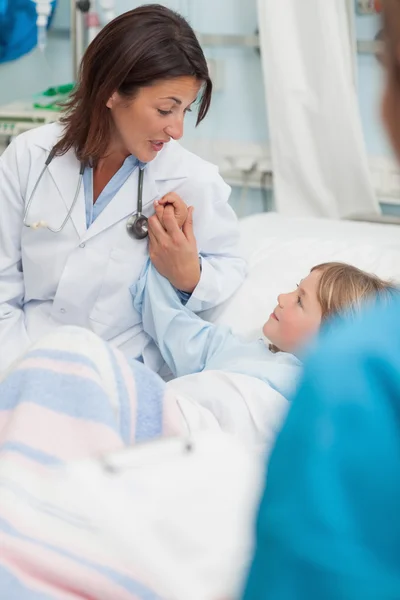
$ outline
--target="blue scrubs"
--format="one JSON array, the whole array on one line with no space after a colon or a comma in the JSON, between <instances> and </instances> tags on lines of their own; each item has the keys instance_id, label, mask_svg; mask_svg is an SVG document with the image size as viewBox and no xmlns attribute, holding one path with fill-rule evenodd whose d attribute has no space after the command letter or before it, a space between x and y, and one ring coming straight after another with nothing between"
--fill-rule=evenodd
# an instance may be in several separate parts
<instances>
[{"instance_id":1,"label":"blue scrubs","mask_svg":"<svg viewBox=\"0 0 400 600\"><path fill-rule=\"evenodd\" d=\"M100 194L95 203L93 203L93 169L89 165L85 169L83 178L86 212L86 224L88 229L90 226L116 195L132 173L138 167L144 168L145 164L140 162L136 157L130 155L125 160L123 164L107 184ZM135 200L136 199L132 198L132 212L136 209Z\"/></svg>"}]
</instances>

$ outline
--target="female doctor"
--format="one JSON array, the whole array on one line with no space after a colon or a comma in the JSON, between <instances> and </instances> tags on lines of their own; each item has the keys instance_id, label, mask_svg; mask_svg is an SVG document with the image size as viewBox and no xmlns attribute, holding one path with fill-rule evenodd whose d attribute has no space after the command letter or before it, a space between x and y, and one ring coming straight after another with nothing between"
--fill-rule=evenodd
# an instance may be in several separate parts
<instances>
[{"instance_id":1,"label":"female doctor","mask_svg":"<svg viewBox=\"0 0 400 600\"><path fill-rule=\"evenodd\" d=\"M210 106L212 87L205 58L192 29L182 17L162 6L147 5L123 14L103 29L88 48L82 62L79 81L60 123L45 125L17 137L0 158L0 373L34 341L58 325L73 324L88 328L120 348L129 357L139 357L154 370L159 370L162 362L157 350L143 331L140 317L133 307L130 289L136 281L149 254L155 266L179 291L181 299L194 311L201 311L224 301L237 289L245 275L245 264L237 252L238 232L237 221L228 203L229 189L213 166L182 148L176 141L182 137L185 113L199 100L198 123L203 120ZM153 209L155 200L167 201L169 192L174 192L195 208L194 235L187 224L183 242L165 241Z\"/></svg>"}]
</instances>

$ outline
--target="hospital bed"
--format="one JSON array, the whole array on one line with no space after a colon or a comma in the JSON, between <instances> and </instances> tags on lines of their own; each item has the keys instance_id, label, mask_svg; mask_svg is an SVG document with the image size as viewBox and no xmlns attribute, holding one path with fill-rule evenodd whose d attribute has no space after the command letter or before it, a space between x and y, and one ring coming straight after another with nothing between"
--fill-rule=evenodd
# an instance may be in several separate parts
<instances>
[{"instance_id":1,"label":"hospital bed","mask_svg":"<svg viewBox=\"0 0 400 600\"><path fill-rule=\"evenodd\" d=\"M249 339L253 339L259 336L261 326L276 305L276 298L279 293L292 290L302 277L306 275L312 266L328 261L348 262L363 269L400 284L400 227L394 225L363 222L312 218L291 218L270 212L250 216L240 220L241 242L241 249L249 264L249 276L235 296L223 305L205 314L206 318L215 322L229 325L238 333Z\"/></svg>"}]
</instances>

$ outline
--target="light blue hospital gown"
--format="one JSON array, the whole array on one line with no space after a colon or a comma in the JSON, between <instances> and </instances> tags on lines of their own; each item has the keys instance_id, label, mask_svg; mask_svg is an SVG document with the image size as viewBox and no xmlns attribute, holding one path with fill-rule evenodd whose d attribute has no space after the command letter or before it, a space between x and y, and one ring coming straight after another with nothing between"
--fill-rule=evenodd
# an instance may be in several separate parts
<instances>
[{"instance_id":1,"label":"light blue hospital gown","mask_svg":"<svg viewBox=\"0 0 400 600\"><path fill-rule=\"evenodd\" d=\"M245 342L235 335L227 327L206 322L182 305L181 301L172 285L156 271L148 260L138 283L131 287L135 307L142 316L144 330L156 342L164 359L174 375L178 377L207 370L218 370L251 376L261 380L286 398L290 397L301 373L301 362L293 355L281 352L275 354L270 351L263 340Z\"/></svg>"}]
</instances>

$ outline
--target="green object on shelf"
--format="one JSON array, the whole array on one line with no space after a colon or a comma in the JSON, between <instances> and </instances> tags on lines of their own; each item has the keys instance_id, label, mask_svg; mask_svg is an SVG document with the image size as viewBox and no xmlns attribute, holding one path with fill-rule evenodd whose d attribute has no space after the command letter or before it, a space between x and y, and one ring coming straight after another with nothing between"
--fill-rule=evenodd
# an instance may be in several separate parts
<instances>
[{"instance_id":1,"label":"green object on shelf","mask_svg":"<svg viewBox=\"0 0 400 600\"><path fill-rule=\"evenodd\" d=\"M46 110L57 111L61 110L60 104L65 103L69 95L74 88L74 84L66 84L62 85L48 88L46 91L34 97L33 107L37 109Z\"/></svg>"}]
</instances>

